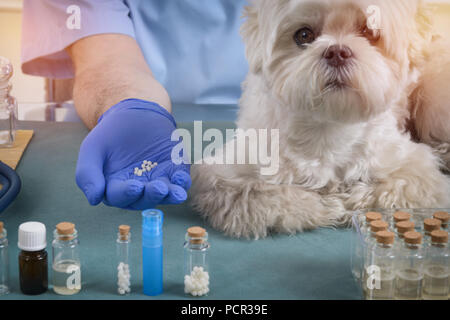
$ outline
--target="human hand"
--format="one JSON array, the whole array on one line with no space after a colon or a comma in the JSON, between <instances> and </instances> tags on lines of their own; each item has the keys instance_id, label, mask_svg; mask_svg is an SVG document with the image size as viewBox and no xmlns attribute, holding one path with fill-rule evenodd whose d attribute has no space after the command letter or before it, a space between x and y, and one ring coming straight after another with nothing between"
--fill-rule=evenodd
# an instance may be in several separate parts
<instances>
[{"instance_id":1,"label":"human hand","mask_svg":"<svg viewBox=\"0 0 450 320\"><path fill-rule=\"evenodd\" d=\"M171 141L171 134L176 128L176 124L172 116L165 109L154 103L143 100L129 99L120 102L105 112L100 118L97 125L88 135L83 142L80 149L76 172L76 182L85 195L91 205L96 205L103 201L106 205L133 210L142 210L152 208L159 204L179 204L187 199L187 191L191 187L190 165L185 164L175 165L171 158L172 149L179 142ZM135 167L141 168L141 164L145 159L158 165L140 176L135 175Z\"/></svg>"}]
</instances>

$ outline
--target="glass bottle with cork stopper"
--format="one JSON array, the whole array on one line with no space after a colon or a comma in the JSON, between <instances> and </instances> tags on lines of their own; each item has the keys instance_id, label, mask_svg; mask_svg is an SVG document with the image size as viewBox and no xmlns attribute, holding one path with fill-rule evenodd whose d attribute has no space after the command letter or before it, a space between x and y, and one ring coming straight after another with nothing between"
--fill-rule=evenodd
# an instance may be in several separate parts
<instances>
[{"instance_id":1,"label":"glass bottle with cork stopper","mask_svg":"<svg viewBox=\"0 0 450 320\"><path fill-rule=\"evenodd\" d=\"M382 219L382 214L378 212L370 211L363 215L359 215L357 222L359 228L355 230L352 240L353 252L354 253L351 257L352 272L357 282L359 283L363 282L364 274L364 264L365 260L368 250L367 240L370 239L370 223ZM361 285L364 291L364 284ZM362 220L361 217L365 217Z\"/></svg>"},{"instance_id":2,"label":"glass bottle with cork stopper","mask_svg":"<svg viewBox=\"0 0 450 320\"><path fill-rule=\"evenodd\" d=\"M420 300L422 297L423 272L424 256L422 248L422 237L421 233L414 231L409 231L404 234L404 239L403 246L398 250L395 268L396 270L396 280L395 299L402 300Z\"/></svg>"},{"instance_id":3,"label":"glass bottle with cork stopper","mask_svg":"<svg viewBox=\"0 0 450 320\"><path fill-rule=\"evenodd\" d=\"M53 289L55 293L62 295L72 295L78 293L81 289L81 266L79 250L79 243L77 231L74 224L69 222L62 222L57 224L54 233L54 239L52 243L53 259L53 263L52 267L53 273Z\"/></svg>"},{"instance_id":4,"label":"glass bottle with cork stopper","mask_svg":"<svg viewBox=\"0 0 450 320\"><path fill-rule=\"evenodd\" d=\"M376 236L378 232L383 231L388 231L389 224L382 220L375 220L370 223L370 231L367 235L365 240L366 246L366 250L364 254L364 262L363 267L364 265L362 280L362 287L364 292L366 289L366 285L367 279L369 275L368 270L372 262L373 252L377 244L377 240Z\"/></svg>"},{"instance_id":5,"label":"glass bottle with cork stopper","mask_svg":"<svg viewBox=\"0 0 450 320\"><path fill-rule=\"evenodd\" d=\"M402 211L398 211L393 214L391 224L392 227L395 227L397 223L404 221L409 221L411 218L411 214L407 212Z\"/></svg>"},{"instance_id":6,"label":"glass bottle with cork stopper","mask_svg":"<svg viewBox=\"0 0 450 320\"><path fill-rule=\"evenodd\" d=\"M399 240L403 240L404 236L405 233L411 231L415 231L415 223L412 221L401 221L397 223L396 222L395 228L396 226L396 235Z\"/></svg>"},{"instance_id":7,"label":"glass bottle with cork stopper","mask_svg":"<svg viewBox=\"0 0 450 320\"><path fill-rule=\"evenodd\" d=\"M208 240L208 235L205 229L196 226L188 228L185 238L184 247L184 275L185 293L195 296L202 296L208 294L209 290L209 270L208 255L210 247Z\"/></svg>"},{"instance_id":8,"label":"glass bottle with cork stopper","mask_svg":"<svg viewBox=\"0 0 450 320\"><path fill-rule=\"evenodd\" d=\"M9 293L9 266L8 245L7 232L4 226L3 222L0 222L0 296L4 295Z\"/></svg>"},{"instance_id":9,"label":"glass bottle with cork stopper","mask_svg":"<svg viewBox=\"0 0 450 320\"><path fill-rule=\"evenodd\" d=\"M370 231L367 236L366 241L368 245L369 248L371 244L372 245L375 245L377 241L376 236L377 232L381 231L385 231L389 229L389 224L386 222L382 220L375 220L370 223Z\"/></svg>"},{"instance_id":10,"label":"glass bottle with cork stopper","mask_svg":"<svg viewBox=\"0 0 450 320\"><path fill-rule=\"evenodd\" d=\"M366 299L371 300L386 300L393 299L394 295L395 281L394 283L395 275L394 265L395 261L394 239L395 237L394 233L387 231L380 231L376 233L376 244L368 261L366 270L367 274L367 277L365 281L366 289Z\"/></svg>"},{"instance_id":11,"label":"glass bottle with cork stopper","mask_svg":"<svg viewBox=\"0 0 450 320\"><path fill-rule=\"evenodd\" d=\"M448 212L440 211L434 213L433 218L441 221L441 228L446 231L448 232L450 231L449 228L450 215Z\"/></svg>"},{"instance_id":12,"label":"glass bottle with cork stopper","mask_svg":"<svg viewBox=\"0 0 450 320\"><path fill-rule=\"evenodd\" d=\"M436 230L440 230L442 222L440 220L432 218L428 218L424 220L424 237L423 242L425 246L426 246L431 243L431 233Z\"/></svg>"},{"instance_id":13,"label":"glass bottle with cork stopper","mask_svg":"<svg viewBox=\"0 0 450 320\"><path fill-rule=\"evenodd\" d=\"M382 214L378 212L370 211L372 212L367 212L365 215L365 219L364 224L361 229L362 234L365 235L370 232L370 223L377 220L382 220Z\"/></svg>"},{"instance_id":14,"label":"glass bottle with cork stopper","mask_svg":"<svg viewBox=\"0 0 450 320\"><path fill-rule=\"evenodd\" d=\"M443 230L436 230L431 233L431 245L427 248L426 253L424 272L423 294L423 298L429 300L447 300L449 295L450 277L450 254L448 248L448 233Z\"/></svg>"},{"instance_id":15,"label":"glass bottle with cork stopper","mask_svg":"<svg viewBox=\"0 0 450 320\"><path fill-rule=\"evenodd\" d=\"M117 263L117 276L118 294L123 295L131 292L131 286L130 261L129 257L130 253L130 247L131 237L130 226L126 225L119 225L119 231L117 235L116 245Z\"/></svg>"},{"instance_id":16,"label":"glass bottle with cork stopper","mask_svg":"<svg viewBox=\"0 0 450 320\"><path fill-rule=\"evenodd\" d=\"M23 294L36 295L44 293L48 288L48 256L46 250L46 230L45 225L39 222L27 222L20 224L18 232L18 246L21 250L19 254L19 272L20 288Z\"/></svg>"}]
</instances>

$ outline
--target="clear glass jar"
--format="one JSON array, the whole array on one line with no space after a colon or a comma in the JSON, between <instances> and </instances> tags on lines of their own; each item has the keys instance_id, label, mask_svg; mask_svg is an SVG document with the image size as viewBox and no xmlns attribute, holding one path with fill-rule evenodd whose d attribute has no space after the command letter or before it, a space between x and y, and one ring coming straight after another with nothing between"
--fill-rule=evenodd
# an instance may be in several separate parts
<instances>
[{"instance_id":1,"label":"clear glass jar","mask_svg":"<svg viewBox=\"0 0 450 320\"><path fill-rule=\"evenodd\" d=\"M401 221L397 223L396 222L395 229L396 239L402 241L406 232L415 231L415 223L412 221Z\"/></svg>"},{"instance_id":2,"label":"clear glass jar","mask_svg":"<svg viewBox=\"0 0 450 320\"><path fill-rule=\"evenodd\" d=\"M209 271L208 255L210 247L206 230L200 227L192 227L187 230L185 238L184 249L184 275L185 293L195 296L203 296L209 293L209 286L210 282Z\"/></svg>"},{"instance_id":3,"label":"clear glass jar","mask_svg":"<svg viewBox=\"0 0 450 320\"><path fill-rule=\"evenodd\" d=\"M363 216L365 217L364 222L361 228L361 232L365 237L369 232L370 234L370 223L374 221L381 220L382 220L382 214L378 212L370 211L372 212L368 212Z\"/></svg>"},{"instance_id":4,"label":"clear glass jar","mask_svg":"<svg viewBox=\"0 0 450 320\"><path fill-rule=\"evenodd\" d=\"M400 300L420 300L422 297L422 289L424 273L423 272L424 257L422 243L422 236L419 232L411 231L404 234L404 240L403 245L398 249L395 267L396 278L395 293L395 299Z\"/></svg>"},{"instance_id":5,"label":"clear glass jar","mask_svg":"<svg viewBox=\"0 0 450 320\"><path fill-rule=\"evenodd\" d=\"M9 60L5 58L0 56L0 147L9 147L13 146L15 139L15 131L17 115L17 102L14 97L10 96L10 92L12 87L9 81L13 74L13 68Z\"/></svg>"},{"instance_id":6,"label":"clear glass jar","mask_svg":"<svg viewBox=\"0 0 450 320\"><path fill-rule=\"evenodd\" d=\"M365 288L366 286L365 295L367 300L386 300L393 299L394 295L395 274L394 269L395 256L394 243L394 233L387 231L381 231L376 234L377 241L371 252L366 263L365 268L366 277L365 278Z\"/></svg>"},{"instance_id":7,"label":"clear glass jar","mask_svg":"<svg viewBox=\"0 0 450 320\"><path fill-rule=\"evenodd\" d=\"M368 247L368 248L372 247L377 244L376 234L380 231L387 231L389 227L389 224L383 220L376 220L369 223L369 230L366 235L365 242L367 243Z\"/></svg>"},{"instance_id":8,"label":"clear glass jar","mask_svg":"<svg viewBox=\"0 0 450 320\"><path fill-rule=\"evenodd\" d=\"M449 295L450 275L450 253L448 249L448 232L441 230L431 232L432 240L431 245L427 248L425 258L423 293L423 298L429 300L447 300Z\"/></svg>"},{"instance_id":9,"label":"clear glass jar","mask_svg":"<svg viewBox=\"0 0 450 320\"><path fill-rule=\"evenodd\" d=\"M54 239L52 243L53 261L52 265L53 275L53 289L55 293L62 295L72 295L78 293L81 289L81 267L79 251L79 241L77 235L77 231L74 224L67 222L62 222L57 225L54 231Z\"/></svg>"},{"instance_id":10,"label":"clear glass jar","mask_svg":"<svg viewBox=\"0 0 450 320\"><path fill-rule=\"evenodd\" d=\"M361 285L364 263L364 254L366 251L366 245L364 239L365 235L363 229L365 226L365 216L360 213L355 213L352 218L352 229L353 229L351 241L351 253L352 251L351 259L351 263L352 273L357 283Z\"/></svg>"},{"instance_id":11,"label":"clear glass jar","mask_svg":"<svg viewBox=\"0 0 450 320\"><path fill-rule=\"evenodd\" d=\"M130 253L130 245L131 239L130 226L126 225L119 226L119 231L117 235L116 245L117 267L117 277L118 293L121 295L127 294L131 292L131 286L130 261L129 257Z\"/></svg>"},{"instance_id":12,"label":"clear glass jar","mask_svg":"<svg viewBox=\"0 0 450 320\"><path fill-rule=\"evenodd\" d=\"M426 218L428 219L424 219L424 224L423 222L424 228L424 233L423 231L424 236L422 241L424 246L425 247L431 244L431 233L436 230L440 230L442 223L440 220L432 218Z\"/></svg>"},{"instance_id":13,"label":"clear glass jar","mask_svg":"<svg viewBox=\"0 0 450 320\"><path fill-rule=\"evenodd\" d=\"M4 223L0 222L0 296L9 293L9 265L8 246L7 231L3 228L3 224Z\"/></svg>"},{"instance_id":14,"label":"clear glass jar","mask_svg":"<svg viewBox=\"0 0 450 320\"><path fill-rule=\"evenodd\" d=\"M448 212L442 211L438 211L433 214L433 218L437 219L441 221L441 227L444 231L449 232L450 232L450 227L449 229L450 223L450 215Z\"/></svg>"},{"instance_id":15,"label":"clear glass jar","mask_svg":"<svg viewBox=\"0 0 450 320\"><path fill-rule=\"evenodd\" d=\"M412 216L409 212L403 211L395 211L397 212L393 213L392 218L390 222L390 226L393 228L395 228L396 224L403 221L410 221Z\"/></svg>"},{"instance_id":16,"label":"clear glass jar","mask_svg":"<svg viewBox=\"0 0 450 320\"><path fill-rule=\"evenodd\" d=\"M377 241L376 236L378 232L383 231L388 231L389 224L382 220L376 220L371 222L370 221L369 231L366 236L365 240L365 247L366 251L364 253L364 267L362 279L362 284L363 292L365 292L367 288L366 284L368 275L367 272L367 267L370 265L374 250L377 245Z\"/></svg>"}]
</instances>

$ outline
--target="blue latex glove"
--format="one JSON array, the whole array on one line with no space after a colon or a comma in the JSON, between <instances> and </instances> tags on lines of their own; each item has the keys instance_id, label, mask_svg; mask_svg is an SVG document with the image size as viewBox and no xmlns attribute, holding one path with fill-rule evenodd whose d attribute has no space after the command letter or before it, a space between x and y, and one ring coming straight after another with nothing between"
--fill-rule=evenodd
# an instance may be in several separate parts
<instances>
[{"instance_id":1,"label":"blue latex glove","mask_svg":"<svg viewBox=\"0 0 450 320\"><path fill-rule=\"evenodd\" d=\"M190 166L185 164L175 165L171 159L172 148L180 142L171 142L171 134L177 128L173 116L156 103L135 99L129 99L120 102L105 112L100 118L96 127L90 132L81 145L76 170L76 183L84 193L91 205L97 205L102 201L107 205L126 209L141 210L152 208L159 204L177 204L186 200L188 190L191 184L191 179L189 174ZM140 177L134 174L134 168L140 168L144 159L159 164L150 171L146 172Z\"/></svg>"}]
</instances>

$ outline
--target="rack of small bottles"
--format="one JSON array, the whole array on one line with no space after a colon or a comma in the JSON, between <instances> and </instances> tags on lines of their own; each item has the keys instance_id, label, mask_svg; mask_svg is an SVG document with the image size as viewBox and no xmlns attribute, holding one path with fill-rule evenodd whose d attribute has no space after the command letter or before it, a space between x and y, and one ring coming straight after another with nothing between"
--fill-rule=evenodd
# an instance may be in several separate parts
<instances>
[{"instance_id":1,"label":"rack of small bottles","mask_svg":"<svg viewBox=\"0 0 450 320\"><path fill-rule=\"evenodd\" d=\"M446 300L450 298L450 257L448 236L450 220L449 209L385 209L361 211L354 213L352 220L353 230L351 264L353 275L361 289L365 299L370 300Z\"/></svg>"}]
</instances>

